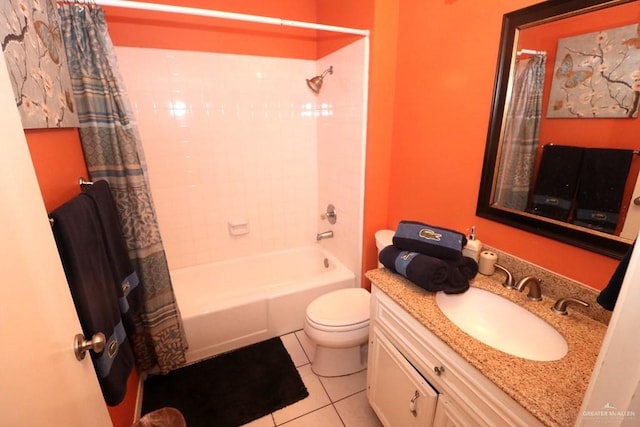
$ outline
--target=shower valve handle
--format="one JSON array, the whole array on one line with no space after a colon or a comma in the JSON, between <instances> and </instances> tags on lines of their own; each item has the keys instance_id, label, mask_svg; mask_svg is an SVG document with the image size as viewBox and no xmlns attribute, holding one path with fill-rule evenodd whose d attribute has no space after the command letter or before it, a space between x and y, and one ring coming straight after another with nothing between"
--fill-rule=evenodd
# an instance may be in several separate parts
<instances>
[{"instance_id":1,"label":"shower valve handle","mask_svg":"<svg viewBox=\"0 0 640 427\"><path fill-rule=\"evenodd\" d=\"M328 204L327 208L325 213L321 215L322 219L327 219L329 223L333 225L337 222L337 213L334 205L332 204Z\"/></svg>"}]
</instances>

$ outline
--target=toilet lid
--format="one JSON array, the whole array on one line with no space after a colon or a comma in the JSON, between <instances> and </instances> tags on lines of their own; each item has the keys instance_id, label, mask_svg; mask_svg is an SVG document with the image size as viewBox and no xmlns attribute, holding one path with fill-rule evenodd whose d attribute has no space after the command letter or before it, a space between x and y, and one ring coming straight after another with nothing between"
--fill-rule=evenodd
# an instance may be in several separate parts
<instances>
[{"instance_id":1,"label":"toilet lid","mask_svg":"<svg viewBox=\"0 0 640 427\"><path fill-rule=\"evenodd\" d=\"M307 318L316 324L328 326L344 326L353 325L369 321L369 313L370 293L366 290L362 288L346 288L328 293L317 298L308 305L306 312Z\"/></svg>"},{"instance_id":2,"label":"toilet lid","mask_svg":"<svg viewBox=\"0 0 640 427\"><path fill-rule=\"evenodd\" d=\"M376 245L379 250L380 250L389 245L393 244L393 238L395 234L395 230L382 229L384 230L379 230L375 232L374 237L375 235Z\"/></svg>"}]
</instances>

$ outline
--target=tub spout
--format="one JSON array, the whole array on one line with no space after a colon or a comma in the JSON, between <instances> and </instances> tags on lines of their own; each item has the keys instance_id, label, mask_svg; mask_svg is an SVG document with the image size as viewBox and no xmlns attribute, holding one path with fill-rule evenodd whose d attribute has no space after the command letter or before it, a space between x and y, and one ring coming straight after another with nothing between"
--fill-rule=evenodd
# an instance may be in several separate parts
<instances>
[{"instance_id":1,"label":"tub spout","mask_svg":"<svg viewBox=\"0 0 640 427\"><path fill-rule=\"evenodd\" d=\"M319 241L323 239L332 238L333 236L333 231L331 230L323 232L317 234L317 241Z\"/></svg>"}]
</instances>

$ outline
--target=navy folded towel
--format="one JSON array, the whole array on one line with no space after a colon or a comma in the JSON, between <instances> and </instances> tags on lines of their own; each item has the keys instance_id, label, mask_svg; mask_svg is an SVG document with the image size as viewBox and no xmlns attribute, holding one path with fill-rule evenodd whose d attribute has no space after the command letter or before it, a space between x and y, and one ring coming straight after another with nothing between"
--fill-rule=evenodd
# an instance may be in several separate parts
<instances>
[{"instance_id":1,"label":"navy folded towel","mask_svg":"<svg viewBox=\"0 0 640 427\"><path fill-rule=\"evenodd\" d=\"M635 244L635 240L625 254L614 272L607 286L601 291L596 300L602 307L610 311L613 311L626 273Z\"/></svg>"},{"instance_id":2,"label":"navy folded towel","mask_svg":"<svg viewBox=\"0 0 640 427\"><path fill-rule=\"evenodd\" d=\"M68 283L84 336L89 340L95 333L102 332L107 339L104 351L99 354L90 353L103 395L107 404L113 406L121 402L126 394L127 381L134 364L134 356L122 322L116 287L110 267L101 233L101 226L93 204L89 198L76 196L52 212L50 216L54 221L53 232Z\"/></svg>"},{"instance_id":3,"label":"navy folded towel","mask_svg":"<svg viewBox=\"0 0 640 427\"><path fill-rule=\"evenodd\" d=\"M399 249L394 245L390 245L381 250L379 257L380 262L388 269L405 277L424 289L433 292L441 291L449 274L449 265L443 260L433 257L415 252L406 251Z\"/></svg>"},{"instance_id":4,"label":"navy folded towel","mask_svg":"<svg viewBox=\"0 0 640 427\"><path fill-rule=\"evenodd\" d=\"M446 294L455 294L462 293L468 290L470 285L470 281L478 274L478 265L475 260L469 257L463 256L459 260L449 261L447 263L449 268L448 277L442 289Z\"/></svg>"},{"instance_id":5,"label":"navy folded towel","mask_svg":"<svg viewBox=\"0 0 640 427\"><path fill-rule=\"evenodd\" d=\"M396 248L407 251L419 253L443 259L459 259L462 255L462 249L466 244L467 240L464 234L459 232L414 221L401 221L399 224L393 237L393 244Z\"/></svg>"},{"instance_id":6,"label":"navy folded towel","mask_svg":"<svg viewBox=\"0 0 640 427\"><path fill-rule=\"evenodd\" d=\"M449 262L449 265L459 270L460 272L466 280L471 280L477 275L478 271L478 263L472 258L466 256L462 256L459 260Z\"/></svg>"},{"instance_id":7,"label":"navy folded towel","mask_svg":"<svg viewBox=\"0 0 640 427\"><path fill-rule=\"evenodd\" d=\"M101 227L101 233L110 267L114 275L124 326L128 336L135 342L135 335L142 332L136 331L136 319L142 311L142 288L139 284L139 278L131 263L116 206L108 182L103 180L98 180L92 185L86 186L80 196L89 198L95 207Z\"/></svg>"}]
</instances>

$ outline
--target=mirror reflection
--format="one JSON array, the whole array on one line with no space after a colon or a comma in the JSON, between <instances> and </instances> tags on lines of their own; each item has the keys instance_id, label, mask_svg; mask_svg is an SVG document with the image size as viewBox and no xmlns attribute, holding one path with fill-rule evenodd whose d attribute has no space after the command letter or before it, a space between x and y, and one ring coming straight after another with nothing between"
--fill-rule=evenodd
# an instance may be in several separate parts
<instances>
[{"instance_id":1,"label":"mirror reflection","mask_svg":"<svg viewBox=\"0 0 640 427\"><path fill-rule=\"evenodd\" d=\"M503 222L618 258L636 235L640 226L640 183L637 184L640 167L640 121L637 116L640 105L640 1L572 1L565 2L549 1L505 15L496 90L478 204L478 215Z\"/></svg>"}]
</instances>

